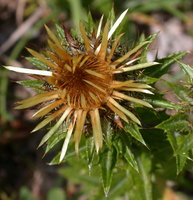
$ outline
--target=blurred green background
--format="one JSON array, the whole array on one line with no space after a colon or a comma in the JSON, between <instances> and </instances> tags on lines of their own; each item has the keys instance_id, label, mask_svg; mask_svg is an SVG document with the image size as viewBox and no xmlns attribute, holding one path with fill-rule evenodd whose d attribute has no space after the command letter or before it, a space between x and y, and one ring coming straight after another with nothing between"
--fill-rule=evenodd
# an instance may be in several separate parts
<instances>
[{"instance_id":1,"label":"blurred green background","mask_svg":"<svg viewBox=\"0 0 193 200\"><path fill-rule=\"evenodd\" d=\"M89 10L92 14L94 19L97 23L103 13L107 17L113 6L117 17L126 9L130 8L126 17L125 29L128 45L133 44L142 33L148 35L156 32L160 32L158 38L152 46L149 55L150 60L158 53L159 58L175 52L185 50L190 52L183 60L188 64L193 66L193 4L192 0L94 0L0 0L0 59L1 65L7 65L31 67L31 65L25 61L24 56L28 55L25 49L26 46L38 50L45 47L47 37L44 28L44 23L52 28L56 22L68 28L77 28L80 20L80 19L86 19ZM88 176L89 172L85 163L81 163L77 158L71 160L68 164L64 164L59 166L50 166L46 164L50 160L49 156L42 159L43 154L43 150L36 150L39 141L43 134L41 132L33 134L30 133L36 123L31 117L35 110L19 111L14 109L14 104L18 99L22 99L30 96L34 93L30 89L19 86L14 82L26 79L26 76L6 71L1 66L0 71L0 199L5 200L13 200L17 199L26 200L42 200L46 199L50 200L55 199L59 200L70 199L104 199L104 195L97 176ZM127 189L121 186L124 185L124 177L118 186L111 189L109 199L127 199L127 194L122 191ZM178 81L184 76L175 65L168 76L174 83ZM192 193L179 187L180 192L185 195L189 195L188 199L184 196L184 200L189 200L193 194L193 187ZM174 196L177 194L172 190Z\"/></svg>"}]
</instances>

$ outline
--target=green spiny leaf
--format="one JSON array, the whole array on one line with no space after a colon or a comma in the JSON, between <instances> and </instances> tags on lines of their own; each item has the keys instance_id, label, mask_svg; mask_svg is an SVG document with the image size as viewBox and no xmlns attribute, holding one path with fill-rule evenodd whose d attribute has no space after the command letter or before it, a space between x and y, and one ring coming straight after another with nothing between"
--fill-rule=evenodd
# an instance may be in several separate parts
<instances>
[{"instance_id":1,"label":"green spiny leaf","mask_svg":"<svg viewBox=\"0 0 193 200\"><path fill-rule=\"evenodd\" d=\"M48 69L46 65L47 64L45 64L37 58L35 57L26 57L26 61L27 60L32 64L38 68L43 70L47 70Z\"/></svg>"},{"instance_id":2,"label":"green spiny leaf","mask_svg":"<svg viewBox=\"0 0 193 200\"><path fill-rule=\"evenodd\" d=\"M117 153L114 147L110 148L112 149L105 149L105 151L101 153L100 158L101 168L102 174L103 186L106 197L107 196L111 185L113 170L115 166L117 159Z\"/></svg>"},{"instance_id":3,"label":"green spiny leaf","mask_svg":"<svg viewBox=\"0 0 193 200\"><path fill-rule=\"evenodd\" d=\"M170 109L179 110L183 108L181 106L171 102L164 99L160 96L156 95L157 96L151 96L151 98L145 98L144 100L150 103L153 107L158 108L163 108Z\"/></svg>"},{"instance_id":4,"label":"green spiny leaf","mask_svg":"<svg viewBox=\"0 0 193 200\"><path fill-rule=\"evenodd\" d=\"M57 165L61 163L60 160L60 156L61 152L57 154L48 164L51 165ZM64 162L64 161L65 160L61 161Z\"/></svg>"},{"instance_id":5,"label":"green spiny leaf","mask_svg":"<svg viewBox=\"0 0 193 200\"><path fill-rule=\"evenodd\" d=\"M189 82L192 83L193 83L193 67L190 66L180 62L178 62L178 63L180 67L188 77L189 78Z\"/></svg>"},{"instance_id":6,"label":"green spiny leaf","mask_svg":"<svg viewBox=\"0 0 193 200\"><path fill-rule=\"evenodd\" d=\"M189 151L193 149L193 135L191 133L187 135L180 135L180 134L176 132L176 133L168 131L167 132L167 136L171 146L172 146L173 151L176 158L177 174L179 174L183 169L185 165L189 155Z\"/></svg>"},{"instance_id":7,"label":"green spiny leaf","mask_svg":"<svg viewBox=\"0 0 193 200\"><path fill-rule=\"evenodd\" d=\"M167 138L175 154L176 152L176 151L178 147L177 141L174 133L169 131L167 131Z\"/></svg>"},{"instance_id":8,"label":"green spiny leaf","mask_svg":"<svg viewBox=\"0 0 193 200\"><path fill-rule=\"evenodd\" d=\"M185 166L187 159L187 157L178 155L176 155L176 159L177 171L177 175L182 171Z\"/></svg>"},{"instance_id":9,"label":"green spiny leaf","mask_svg":"<svg viewBox=\"0 0 193 200\"><path fill-rule=\"evenodd\" d=\"M139 156L137 160L139 168L139 174L140 172L139 176L140 176L143 183L143 188L144 200L152 200L152 188L150 172L151 168L151 159L149 159L149 156L145 154L142 154L140 158Z\"/></svg>"},{"instance_id":10,"label":"green spiny leaf","mask_svg":"<svg viewBox=\"0 0 193 200\"><path fill-rule=\"evenodd\" d=\"M46 147L46 149L44 155L48 153L51 149L63 139L65 138L66 134L63 132L56 132L48 141Z\"/></svg>"},{"instance_id":11,"label":"green spiny leaf","mask_svg":"<svg viewBox=\"0 0 193 200\"><path fill-rule=\"evenodd\" d=\"M158 128L165 130L163 131L191 131L190 128L189 122L187 120L187 116L185 114L179 113L175 115L170 117L170 118L162 122L155 127Z\"/></svg>"},{"instance_id":12,"label":"green spiny leaf","mask_svg":"<svg viewBox=\"0 0 193 200\"><path fill-rule=\"evenodd\" d=\"M110 21L110 29L112 27L115 21L115 15L114 8L113 6L109 14L108 18Z\"/></svg>"},{"instance_id":13,"label":"green spiny leaf","mask_svg":"<svg viewBox=\"0 0 193 200\"><path fill-rule=\"evenodd\" d=\"M176 84L169 82L167 82L167 83L171 89L172 89L179 99L184 100L182 101L189 102L192 106L193 104L193 98L191 98L192 92L191 90L181 85Z\"/></svg>"},{"instance_id":14,"label":"green spiny leaf","mask_svg":"<svg viewBox=\"0 0 193 200\"><path fill-rule=\"evenodd\" d=\"M159 79L151 77L144 75L143 74L142 78L139 78L138 81L140 81L144 82L148 84L152 84L158 81Z\"/></svg>"},{"instance_id":15,"label":"green spiny leaf","mask_svg":"<svg viewBox=\"0 0 193 200\"><path fill-rule=\"evenodd\" d=\"M146 40L145 35L146 34L142 33L139 38L138 40L139 44L140 42L144 42Z\"/></svg>"},{"instance_id":16,"label":"green spiny leaf","mask_svg":"<svg viewBox=\"0 0 193 200\"><path fill-rule=\"evenodd\" d=\"M183 168L185 164L186 159L177 154L178 144L177 138L174 132L167 131L167 135L168 141L169 141L172 148L173 149L176 160L176 161L177 174L181 173L180 172Z\"/></svg>"},{"instance_id":17,"label":"green spiny leaf","mask_svg":"<svg viewBox=\"0 0 193 200\"><path fill-rule=\"evenodd\" d=\"M119 158L119 155L123 156L129 165L131 167L138 172L138 167L137 163L135 159L135 157L130 148L131 148L131 142L129 142L129 138L124 132L118 131L118 136L120 137L115 138L113 142L115 148L116 148L118 156Z\"/></svg>"},{"instance_id":18,"label":"green spiny leaf","mask_svg":"<svg viewBox=\"0 0 193 200\"><path fill-rule=\"evenodd\" d=\"M188 135L177 135L177 141L178 147L175 152L176 152L176 160L177 170L177 174L179 174L183 169L184 168L189 155L189 150L193 149L192 148L192 144L193 146L192 134L190 134ZM190 138L189 136L190 136L191 136Z\"/></svg>"},{"instance_id":19,"label":"green spiny leaf","mask_svg":"<svg viewBox=\"0 0 193 200\"><path fill-rule=\"evenodd\" d=\"M31 88L37 89L41 89L44 83L43 81L39 80L25 80L23 81L17 81L18 84Z\"/></svg>"},{"instance_id":20,"label":"green spiny leaf","mask_svg":"<svg viewBox=\"0 0 193 200\"><path fill-rule=\"evenodd\" d=\"M193 149L193 134L191 133L189 134L184 136L184 135L181 136L183 139L179 145L179 147L177 153L181 155L185 155L186 153L187 152Z\"/></svg>"},{"instance_id":21,"label":"green spiny leaf","mask_svg":"<svg viewBox=\"0 0 193 200\"><path fill-rule=\"evenodd\" d=\"M90 137L86 138L86 155L89 169L90 168L92 167L92 162L94 157L95 151L95 147L93 137Z\"/></svg>"},{"instance_id":22,"label":"green spiny leaf","mask_svg":"<svg viewBox=\"0 0 193 200\"><path fill-rule=\"evenodd\" d=\"M50 163L49 161L49 165L56 165L60 164L67 161L65 160L73 157L76 155L77 155L75 151L74 150L70 152L66 154L66 155L62 162L60 162L60 158L61 152L58 153L51 161ZM79 153L84 152L86 149L86 147L83 147L79 148Z\"/></svg>"},{"instance_id":23,"label":"green spiny leaf","mask_svg":"<svg viewBox=\"0 0 193 200\"><path fill-rule=\"evenodd\" d=\"M148 75L155 78L158 78L165 74L168 70L171 65L175 62L176 62L177 59L181 59L186 53L187 52L178 52L180 53L175 53L168 56L167 57L155 60L156 62L161 63L156 68L150 69L146 69L146 72L148 72Z\"/></svg>"},{"instance_id":24,"label":"green spiny leaf","mask_svg":"<svg viewBox=\"0 0 193 200\"><path fill-rule=\"evenodd\" d=\"M60 43L61 41L61 45L65 45L67 43L66 40L65 34L63 28L57 24L55 26L56 30L57 38L58 36Z\"/></svg>"},{"instance_id":25,"label":"green spiny leaf","mask_svg":"<svg viewBox=\"0 0 193 200\"><path fill-rule=\"evenodd\" d=\"M125 131L130 134L131 134L132 138L133 137L147 147L147 146L144 140L143 139L143 138L139 130L139 129L138 125L134 123L131 123L125 126Z\"/></svg>"},{"instance_id":26,"label":"green spiny leaf","mask_svg":"<svg viewBox=\"0 0 193 200\"><path fill-rule=\"evenodd\" d=\"M146 41L149 41L151 43L155 40L159 33L160 32L156 33L155 33L151 35L146 38Z\"/></svg>"},{"instance_id":27,"label":"green spiny leaf","mask_svg":"<svg viewBox=\"0 0 193 200\"><path fill-rule=\"evenodd\" d=\"M158 35L158 33L155 33L151 35L144 39L145 40L141 42L145 42L144 41L148 42L145 47L147 49L149 46L155 39Z\"/></svg>"},{"instance_id":28,"label":"green spiny leaf","mask_svg":"<svg viewBox=\"0 0 193 200\"><path fill-rule=\"evenodd\" d=\"M124 147L125 143L126 142L123 142L118 136L113 142L113 144L117 152L118 156L121 154L121 155L125 153L125 145ZM123 140L125 139L124 137Z\"/></svg>"},{"instance_id":29,"label":"green spiny leaf","mask_svg":"<svg viewBox=\"0 0 193 200\"><path fill-rule=\"evenodd\" d=\"M113 138L112 125L108 120L104 120L103 127L104 133L106 133L105 136L105 141L108 147L111 148L113 142Z\"/></svg>"},{"instance_id":30,"label":"green spiny leaf","mask_svg":"<svg viewBox=\"0 0 193 200\"><path fill-rule=\"evenodd\" d=\"M134 155L128 147L129 146L126 146L126 150L124 154L124 157L129 165L135 170L138 172L139 172L138 164L137 163L135 159Z\"/></svg>"},{"instance_id":31,"label":"green spiny leaf","mask_svg":"<svg viewBox=\"0 0 193 200\"><path fill-rule=\"evenodd\" d=\"M142 51L141 56L140 63L146 63L147 61L147 52L150 50L148 48L155 38L157 37L158 33L156 33L149 36L150 37L145 38L144 34L141 35L141 41L140 42L148 41L149 43L146 44L144 50L143 48L143 53Z\"/></svg>"},{"instance_id":32,"label":"green spiny leaf","mask_svg":"<svg viewBox=\"0 0 193 200\"><path fill-rule=\"evenodd\" d=\"M95 25L91 12L89 10L87 22L87 27L88 33L92 34L92 33L94 29Z\"/></svg>"}]
</instances>

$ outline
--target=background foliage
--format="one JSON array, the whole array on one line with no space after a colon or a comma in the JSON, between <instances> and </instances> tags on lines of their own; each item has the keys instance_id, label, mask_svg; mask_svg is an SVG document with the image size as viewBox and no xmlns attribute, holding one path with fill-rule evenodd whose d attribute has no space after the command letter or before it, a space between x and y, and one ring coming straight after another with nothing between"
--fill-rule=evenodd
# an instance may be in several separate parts
<instances>
[{"instance_id":1,"label":"background foliage","mask_svg":"<svg viewBox=\"0 0 193 200\"><path fill-rule=\"evenodd\" d=\"M184 60L185 64L180 60L186 55L185 51L169 51L171 46L167 46L166 58L161 57L159 53L164 49L154 43L148 51L144 51L144 55L150 55L149 51L158 51L156 60L161 64L155 68L144 69L142 73L135 74L139 80L144 80L156 88L154 96L144 96L145 99L153 105L154 109L141 108L136 106L135 110L144 125L140 128L134 124L126 125L125 132L117 128L112 130L112 124L106 123L105 132L106 144L99 155L95 154L92 138L86 137L82 144L79 157L75 156L74 147L72 143L66 158L66 162L59 166L50 166L45 163L56 164L58 158L56 154L61 145L54 145L64 137L59 132L50 139L46 148L47 156L42 159L44 149L35 150L44 132L30 135L29 133L37 122L31 120L32 111L13 111L15 100L32 95L32 90L16 85L14 81L8 81L8 77L16 81L26 79L19 75L11 74L1 68L0 73L0 149L1 153L0 178L0 199L21 199L25 200L48 199L105 199L104 191L110 199L152 200L165 199L192 199L193 177L192 157L193 147L192 123L193 119L192 113L193 95L192 91L193 77L193 60L189 60L192 54ZM98 20L102 13L108 16L113 4L117 17L124 9L129 8L129 13L122 28L125 33L125 41L132 46L140 40L145 40L143 35L149 35L157 24L163 26L171 19L177 19L187 36L192 37L193 31L192 10L193 6L191 0L161 0L148 0L142 1L138 0L124 1L99 0L37 1L12 1L0 1L0 15L1 27L0 40L1 44L0 51L2 63L7 64L31 66L21 56L28 56L24 46L33 47L38 50L45 47L45 31L43 27L45 23L54 28L54 23L63 24L68 28L77 26L80 19L88 20L88 27L92 27L92 18L87 19L87 11L91 10L94 21ZM28 21L35 13L38 17L33 24ZM158 42L164 29L159 29ZM10 40L11 45L6 47L5 43ZM23 26L27 20L28 30ZM13 33L19 38L14 41ZM154 36L150 36L147 40L153 40ZM176 67L171 68L173 63L177 63ZM17 10L23 6L23 12ZM163 41L167 42L167 33ZM42 9L39 15L37 13L38 9ZM114 15L111 11L111 18L114 19ZM17 6L10 7L15 2ZM28 61L35 62L28 57ZM175 43L180 43L176 39ZM180 50L190 50L184 48ZM50 152L51 148L55 150Z\"/></svg>"}]
</instances>

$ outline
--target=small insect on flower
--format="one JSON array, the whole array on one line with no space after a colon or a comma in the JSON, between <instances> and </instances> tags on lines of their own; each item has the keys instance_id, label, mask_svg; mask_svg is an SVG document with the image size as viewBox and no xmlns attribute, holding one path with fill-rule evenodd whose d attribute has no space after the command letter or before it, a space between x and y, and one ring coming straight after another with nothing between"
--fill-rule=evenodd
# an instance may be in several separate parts
<instances>
[{"instance_id":1,"label":"small insect on flower","mask_svg":"<svg viewBox=\"0 0 193 200\"><path fill-rule=\"evenodd\" d=\"M44 127L51 122L56 120L55 124L42 139L40 146L47 142L51 136L56 133L63 123L68 124L67 131L60 157L60 162L64 159L70 139L73 133L76 153L78 150L86 119L90 122L92 126L94 140L97 153L103 144L103 134L101 126L100 114L101 110L107 111L108 108L128 124L130 120L140 125L139 119L131 112L126 108L121 105L120 101L123 100L143 105L143 106L152 107L149 103L129 95L132 91L152 94L149 85L132 80L127 80L121 81L117 77L122 73L124 74L128 72L152 66L159 63L153 62L132 64L138 60L135 55L138 55L141 49L149 43L149 41L144 41L123 55L115 56L115 53L122 35L110 40L113 34L127 13L127 9L120 16L110 29L110 21L108 18L103 31L101 30L103 18L100 20L97 31L89 35L86 30L82 22L80 22L80 30L82 38L82 44L75 47L68 41L63 45L59 38L46 26L46 29L49 37L48 44L50 50L46 51L46 55L40 54L32 49L28 49L29 53L36 59L43 63L47 69L43 70L26 69L8 66L6 68L13 71L35 75L35 78L44 82L47 87L43 92L25 100L18 102L17 109L29 108L41 103L43 107L33 115L34 118L47 117L37 125L33 131L36 131ZM131 59L131 56L136 58Z\"/></svg>"}]
</instances>

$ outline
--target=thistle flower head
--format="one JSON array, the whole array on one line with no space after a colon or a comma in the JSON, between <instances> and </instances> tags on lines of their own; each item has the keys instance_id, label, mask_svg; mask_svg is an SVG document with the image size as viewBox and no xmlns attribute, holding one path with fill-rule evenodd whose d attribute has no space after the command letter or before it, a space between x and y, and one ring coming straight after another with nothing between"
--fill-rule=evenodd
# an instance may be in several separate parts
<instances>
[{"instance_id":1,"label":"thistle flower head","mask_svg":"<svg viewBox=\"0 0 193 200\"><path fill-rule=\"evenodd\" d=\"M38 124L33 131L36 131L44 127L50 122L56 120L55 124L42 139L40 146L47 142L50 137L55 134L62 124L68 124L66 135L62 149L60 161L64 158L67 148L69 142L72 134L74 134L75 148L78 153L78 147L86 120L90 122L92 126L94 139L97 153L102 146L103 142L103 134L101 126L100 114L100 110L105 110L109 109L127 123L131 120L140 125L139 119L127 108L122 106L121 100L132 102L146 106L151 107L149 103L129 95L131 91L153 94L149 90L151 87L143 83L140 83L134 80L121 80L117 79L118 75L131 71L155 65L158 64L154 62L134 64L140 51L149 41L144 41L123 55L115 56L115 53L122 35L120 35L113 39L111 43L109 40L121 22L127 11L125 11L117 20L111 28L108 19L102 32L101 28L102 20L99 22L98 30L90 35L86 32L84 25L80 21L80 30L82 38L82 43L78 42L73 45L68 41L63 45L58 37L47 27L46 28L49 37L48 41L49 49L44 56L33 50L27 49L35 58L46 66L46 70L37 70L12 67L5 67L11 70L25 73L33 75L37 79L43 81L45 86L42 93L28 99L18 102L19 104L16 108L21 109L28 108L42 103L42 108L33 115L34 118L45 117L45 119ZM131 56L136 57L131 60Z\"/></svg>"}]
</instances>

